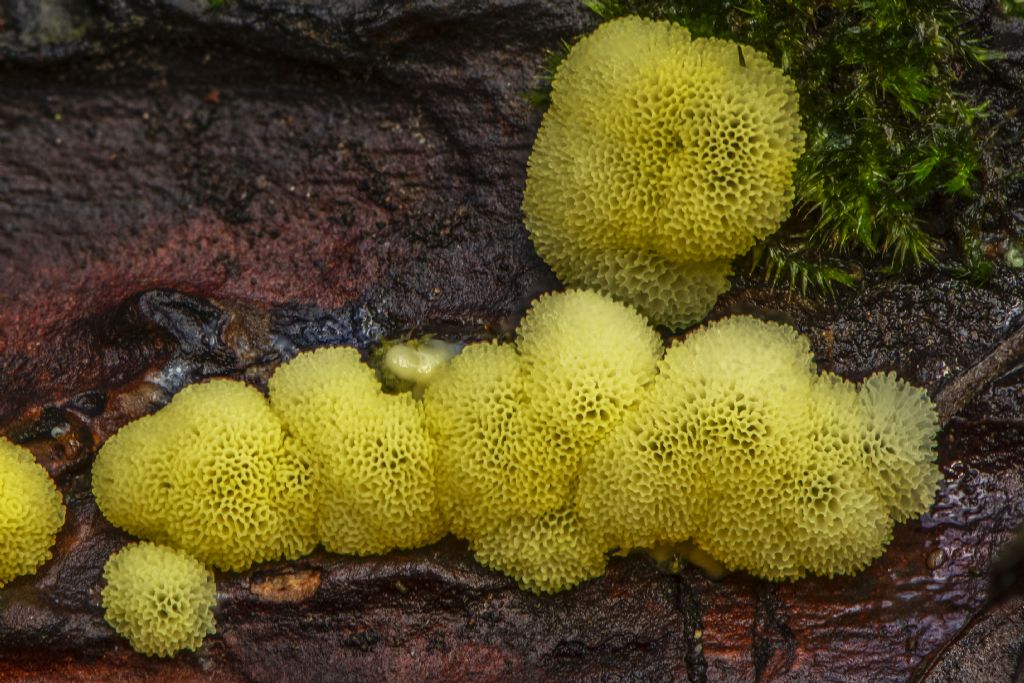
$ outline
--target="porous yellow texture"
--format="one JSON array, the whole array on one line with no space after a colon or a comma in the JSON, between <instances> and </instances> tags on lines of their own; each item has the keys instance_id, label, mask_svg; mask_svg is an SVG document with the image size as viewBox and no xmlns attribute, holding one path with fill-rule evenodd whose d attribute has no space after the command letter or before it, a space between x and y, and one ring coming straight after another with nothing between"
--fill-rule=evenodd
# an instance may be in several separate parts
<instances>
[{"instance_id":1,"label":"porous yellow texture","mask_svg":"<svg viewBox=\"0 0 1024 683\"><path fill-rule=\"evenodd\" d=\"M755 49L716 39L692 39L687 29L671 23L628 17L605 23L577 43L562 62L552 82L551 104L540 127L529 163L523 206L525 221L538 252L567 285L597 288L636 306L656 323L678 327L702 318L727 286L728 262L777 229L790 210L793 197L792 175L803 146L795 84Z\"/></svg>"},{"instance_id":2,"label":"porous yellow texture","mask_svg":"<svg viewBox=\"0 0 1024 683\"><path fill-rule=\"evenodd\" d=\"M534 439L519 410L524 394L520 358L513 345L479 343L467 346L451 363L447 370L427 388L424 397L427 424L438 449L437 466L438 490L453 532L461 538L473 538L491 531L496 525L517 515L541 513L561 503L549 488L536 484L546 467L548 449Z\"/></svg>"},{"instance_id":3,"label":"porous yellow texture","mask_svg":"<svg viewBox=\"0 0 1024 683\"><path fill-rule=\"evenodd\" d=\"M65 509L62 497L44 468L37 463L29 451L0 436L0 587L19 576L33 573L51 557L51 548L65 520Z\"/></svg>"},{"instance_id":4,"label":"porous yellow texture","mask_svg":"<svg viewBox=\"0 0 1024 683\"><path fill-rule=\"evenodd\" d=\"M114 525L138 537L158 542L168 542L167 532L171 510L170 502L172 487L171 479L180 437L177 422L162 413L144 416L124 426L106 441L95 458L92 470L92 489L103 515Z\"/></svg>"},{"instance_id":5,"label":"porous yellow texture","mask_svg":"<svg viewBox=\"0 0 1024 683\"><path fill-rule=\"evenodd\" d=\"M513 575L521 584L534 590L555 591L601 572L605 550L579 530L571 504L581 459L640 402L654 376L663 348L659 337L636 311L593 291L569 291L540 297L528 311L518 330L516 345L478 344L468 346L424 393L427 423L439 449L439 485L450 516L452 531L469 541L482 562Z\"/></svg>"},{"instance_id":6,"label":"porous yellow texture","mask_svg":"<svg viewBox=\"0 0 1024 683\"><path fill-rule=\"evenodd\" d=\"M623 249L587 249L566 241L564 248L549 247L546 253L557 253L562 267L552 265L563 281L573 285L590 287L631 305L655 323L673 329L684 328L704 318L719 296L729 288L732 269L729 259L706 261L678 262L670 260L648 249L639 250Z\"/></svg>"},{"instance_id":7,"label":"porous yellow texture","mask_svg":"<svg viewBox=\"0 0 1024 683\"><path fill-rule=\"evenodd\" d=\"M216 601L216 589L213 574L185 551L146 542L127 546L109 558L104 568L105 586L101 592L106 621L122 636L128 639L133 649L145 655L169 657L182 650L196 650L207 635L216 632L213 611Z\"/></svg>"},{"instance_id":8,"label":"porous yellow texture","mask_svg":"<svg viewBox=\"0 0 1024 683\"><path fill-rule=\"evenodd\" d=\"M438 501L435 484L436 448L426 429L422 405L407 394L385 395L371 368L361 362L358 352L349 348L330 348L302 354L276 370L269 383L270 402L292 435L310 452L318 469L320 485L320 505L317 521L318 534L325 547L332 552L363 555L381 553L397 548L413 548L438 540L448 529Z\"/></svg>"},{"instance_id":9,"label":"porous yellow texture","mask_svg":"<svg viewBox=\"0 0 1024 683\"><path fill-rule=\"evenodd\" d=\"M691 540L728 567L773 580L798 578L809 572L825 575L854 573L881 554L890 539L893 522L922 513L931 503L941 475L934 464L935 414L925 392L885 375L870 377L861 389L831 374L817 375L807 340L790 327L738 316L708 326L668 349L658 376L643 402L585 461L576 504L581 521L608 545L630 548Z\"/></svg>"},{"instance_id":10,"label":"porous yellow texture","mask_svg":"<svg viewBox=\"0 0 1024 683\"><path fill-rule=\"evenodd\" d=\"M872 375L860 385L860 397L869 427L864 450L871 468L879 474L878 493L892 516L899 522L925 513L933 502L935 489L942 476L935 466L934 436L938 430L938 415L926 392L899 379L892 373Z\"/></svg>"},{"instance_id":11,"label":"porous yellow texture","mask_svg":"<svg viewBox=\"0 0 1024 683\"><path fill-rule=\"evenodd\" d=\"M101 510L110 521L136 535L184 549L208 565L240 572L256 562L284 557L292 559L308 553L316 544L315 519L317 504L314 464L310 455L291 440L261 393L243 383L227 380L217 380L184 388L162 411L126 425L99 450L93 469L93 491Z\"/></svg>"},{"instance_id":12,"label":"porous yellow texture","mask_svg":"<svg viewBox=\"0 0 1024 683\"><path fill-rule=\"evenodd\" d=\"M559 591L602 573L608 551L646 548L773 580L854 573L880 555L891 538L893 524L926 512L942 477L935 463L936 412L926 393L886 373L872 376L859 386L816 368L808 339L790 327L740 316L712 323L664 350L660 338L636 310L593 291L571 290L540 297L523 318L514 344L478 343L432 370L422 401L384 392L373 371L354 349L336 348L304 353L280 367L269 381L270 404L256 390L237 382L217 381L187 388L160 412L128 425L104 445L94 466L93 485L100 507L113 522L147 538L164 540L222 568L243 569L256 560L304 555L319 540L333 552L366 555L429 544L450 530L467 541L479 560L535 592Z\"/></svg>"},{"instance_id":13,"label":"porous yellow texture","mask_svg":"<svg viewBox=\"0 0 1024 683\"><path fill-rule=\"evenodd\" d=\"M504 522L493 530L472 540L471 547L477 559L484 565L513 577L522 588L538 593L557 592L602 574L607 561L603 549L579 522L573 510L566 508L535 517L531 516L516 517Z\"/></svg>"},{"instance_id":14,"label":"porous yellow texture","mask_svg":"<svg viewBox=\"0 0 1024 683\"><path fill-rule=\"evenodd\" d=\"M570 290L565 292L545 295L535 301L518 328L516 343L522 366L524 399L521 405L525 420L539 443L545 445L551 465L538 472L545 486L552 488L560 501L565 501L578 474L579 463L608 431L638 404L657 371L657 364L663 352L661 338L634 309L596 292L584 290Z\"/></svg>"},{"instance_id":15,"label":"porous yellow texture","mask_svg":"<svg viewBox=\"0 0 1024 683\"><path fill-rule=\"evenodd\" d=\"M795 539L802 544L802 563L808 570L820 575L851 574L865 567L883 552L891 537L894 520L874 484L881 474L876 465L865 460L863 445L870 436L871 426L865 419L857 398L857 386L829 373L822 373L812 390L810 418L811 451L818 457L794 475L802 489L798 498L790 503L797 521ZM942 476L933 464L928 464L936 477L929 495L934 497L935 485ZM858 533L850 533L845 527L859 523ZM798 566L790 571L794 578L805 572ZM932 451L937 429L929 437ZM926 456L929 462L935 459L932 452ZM856 516L859 522L850 522Z\"/></svg>"},{"instance_id":16,"label":"porous yellow texture","mask_svg":"<svg viewBox=\"0 0 1024 683\"><path fill-rule=\"evenodd\" d=\"M649 547L658 542L679 542L695 535L705 520L709 489L716 484L704 480L722 476L707 459L747 454L754 448L774 448L774 440L790 438L784 431L790 414L801 409L813 379L811 354L807 340L788 327L763 324L751 318L737 317L701 330L670 349L661 364L659 375L641 407L593 452L581 485L580 506L586 517L598 521L612 544L622 547Z\"/></svg>"}]
</instances>

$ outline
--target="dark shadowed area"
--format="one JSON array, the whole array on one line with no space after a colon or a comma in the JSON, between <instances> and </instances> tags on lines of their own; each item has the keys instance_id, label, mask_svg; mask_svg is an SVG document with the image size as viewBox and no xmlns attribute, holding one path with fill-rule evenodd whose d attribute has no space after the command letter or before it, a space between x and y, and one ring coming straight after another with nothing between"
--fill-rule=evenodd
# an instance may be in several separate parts
<instances>
[{"instance_id":1,"label":"dark shadowed area","mask_svg":"<svg viewBox=\"0 0 1024 683\"><path fill-rule=\"evenodd\" d=\"M996 380L962 388L966 403L946 424L939 443L945 481L931 513L900 526L886 554L859 576L772 584L736 574L714 582L692 567L670 574L641 557L614 558L605 576L558 596L536 597L474 562L463 543L450 538L428 548L368 559L315 554L298 562L261 564L247 573L218 575L218 632L196 653L161 662L136 655L103 621L99 600L103 562L130 539L101 518L90 491L89 465L99 445L125 422L157 409L186 383L224 374L263 386L275 366L303 349L342 343L370 351L381 339L426 332L469 341L509 333L532 297L558 285L533 250L518 214L526 161L541 114L524 101L547 50L594 25L574 0L229 0L213 8L201 0L0 0L0 432L30 448L57 479L69 508L51 563L0 590L0 680L298 680L963 681L1010 680L1021 663L1024 629L1018 600L988 605L991 559L1024 520L1024 358L1004 362ZM809 335L823 367L853 379L889 369L938 396L1024 324L1024 272L1000 263L993 281L978 287L937 268L902 281L877 281L826 302L739 279L712 316L743 313L791 323ZM1004 115L1024 107L1024 23L985 19L979 23L1010 56L970 83ZM1002 231L1024 220L1024 191L992 221ZM1010 115L998 134L1020 142L1021 122ZM1005 147L996 163L1020 164L1023 148Z\"/></svg>"}]
</instances>

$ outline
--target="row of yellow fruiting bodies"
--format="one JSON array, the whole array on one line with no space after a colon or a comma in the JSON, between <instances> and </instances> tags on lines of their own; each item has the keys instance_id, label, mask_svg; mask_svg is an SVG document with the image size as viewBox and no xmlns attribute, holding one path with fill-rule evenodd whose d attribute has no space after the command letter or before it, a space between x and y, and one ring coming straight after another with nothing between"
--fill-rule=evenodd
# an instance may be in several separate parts
<instances>
[{"instance_id":1,"label":"row of yellow fruiting bodies","mask_svg":"<svg viewBox=\"0 0 1024 683\"><path fill-rule=\"evenodd\" d=\"M926 392L886 374L875 374L859 386L815 369L807 339L789 327L740 316L713 323L665 349L658 334L636 310L589 290L541 296L523 319L514 344L472 343L435 375L420 399L384 392L373 370L349 347L306 352L278 368L269 381L269 398L241 382L218 380L187 387L159 412L128 424L104 444L93 466L93 489L100 508L111 522L137 536L186 551L206 565L237 572L263 560L301 557L320 544L333 553L367 555L430 544L450 532L467 540L477 559L536 592L560 591L603 573L609 552L689 542L729 568L772 580L854 573L883 553L895 523L927 511L941 476L935 461L936 414Z\"/></svg>"}]
</instances>

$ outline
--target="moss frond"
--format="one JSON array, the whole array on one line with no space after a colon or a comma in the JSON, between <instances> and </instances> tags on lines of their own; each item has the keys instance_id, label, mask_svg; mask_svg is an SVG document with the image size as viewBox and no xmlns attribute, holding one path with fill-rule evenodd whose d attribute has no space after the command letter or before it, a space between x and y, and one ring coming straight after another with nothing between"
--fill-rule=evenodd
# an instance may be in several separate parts
<instances>
[{"instance_id":1,"label":"moss frond","mask_svg":"<svg viewBox=\"0 0 1024 683\"><path fill-rule=\"evenodd\" d=\"M962 251L960 263L954 269L954 275L978 285L988 282L994 274L994 265L987 257L983 243L976 231L966 231L961 236L960 242Z\"/></svg>"},{"instance_id":2,"label":"moss frond","mask_svg":"<svg viewBox=\"0 0 1024 683\"><path fill-rule=\"evenodd\" d=\"M859 275L838 265L806 257L798 253L794 247L770 238L754 247L746 258L751 274L759 272L766 282L776 285L784 285L792 289L799 289L802 294L835 296L837 287L853 287L859 279Z\"/></svg>"},{"instance_id":3,"label":"moss frond","mask_svg":"<svg viewBox=\"0 0 1024 683\"><path fill-rule=\"evenodd\" d=\"M1007 16L1020 18L1024 18L1024 0L998 0L998 5L1000 8Z\"/></svg>"},{"instance_id":4,"label":"moss frond","mask_svg":"<svg viewBox=\"0 0 1024 683\"><path fill-rule=\"evenodd\" d=\"M534 86L522 96L532 105L539 108L547 107L550 103L551 82L559 66L570 50L571 45L568 41L563 41L558 49L547 51L542 62L541 71Z\"/></svg>"}]
</instances>

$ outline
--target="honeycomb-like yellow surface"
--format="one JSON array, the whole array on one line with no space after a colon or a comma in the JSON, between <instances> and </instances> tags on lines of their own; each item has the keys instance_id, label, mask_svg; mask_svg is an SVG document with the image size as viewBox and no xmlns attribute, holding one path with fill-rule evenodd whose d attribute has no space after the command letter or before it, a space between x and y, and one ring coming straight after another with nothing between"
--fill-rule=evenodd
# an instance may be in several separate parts
<instances>
[{"instance_id":1,"label":"honeycomb-like yellow surface","mask_svg":"<svg viewBox=\"0 0 1024 683\"><path fill-rule=\"evenodd\" d=\"M274 552L288 559L297 559L310 553L320 540L317 528L321 503L321 475L319 465L312 453L296 439L290 435L285 438L282 456L275 467L272 500L278 501L278 509L282 511L280 515L281 530L278 534Z\"/></svg>"},{"instance_id":2,"label":"honeycomb-like yellow surface","mask_svg":"<svg viewBox=\"0 0 1024 683\"><path fill-rule=\"evenodd\" d=\"M644 318L631 308L593 291L571 290L561 293L544 295L534 302L519 326L516 342L522 365L524 399L520 408L538 443L547 445L553 464L539 473L545 484L554 488L560 500L565 500L578 473L579 462L613 426L638 404L655 375L663 350L662 340Z\"/></svg>"},{"instance_id":3,"label":"honeycomb-like yellow surface","mask_svg":"<svg viewBox=\"0 0 1024 683\"><path fill-rule=\"evenodd\" d=\"M33 573L51 557L51 548L65 520L65 509L62 497L46 470L37 463L29 451L0 436L0 587L19 576Z\"/></svg>"},{"instance_id":4,"label":"honeycomb-like yellow surface","mask_svg":"<svg viewBox=\"0 0 1024 683\"><path fill-rule=\"evenodd\" d=\"M436 493L436 446L427 431L422 404L407 394L385 395L371 369L360 361L358 353L345 347L305 353L276 370L269 383L271 404L293 436L308 450L319 468L320 502L317 524L320 540L330 552L365 555L425 545L439 539L448 530Z\"/></svg>"},{"instance_id":5,"label":"honeycomb-like yellow surface","mask_svg":"<svg viewBox=\"0 0 1024 683\"><path fill-rule=\"evenodd\" d=\"M675 542L691 538L697 530L705 499L703 455L696 444L705 439L683 406L675 404L670 391L662 390L660 377L646 401L592 451L583 463L575 502L581 520L606 549L649 547L664 541Z\"/></svg>"},{"instance_id":6,"label":"honeycomb-like yellow surface","mask_svg":"<svg viewBox=\"0 0 1024 683\"><path fill-rule=\"evenodd\" d=\"M606 557L601 546L592 539L570 509L561 509L538 517L524 516L513 518L491 532L472 540L471 546L478 560L484 565L513 577L521 587L536 593L552 593L567 589L581 582L602 575L606 564Z\"/></svg>"},{"instance_id":7,"label":"honeycomb-like yellow surface","mask_svg":"<svg viewBox=\"0 0 1024 683\"><path fill-rule=\"evenodd\" d=\"M169 542L167 531L170 509L171 479L179 436L174 420L158 414L142 417L125 425L106 441L95 458L92 469L92 489L103 515L114 525L138 537L161 543Z\"/></svg>"},{"instance_id":8,"label":"honeycomb-like yellow surface","mask_svg":"<svg viewBox=\"0 0 1024 683\"><path fill-rule=\"evenodd\" d=\"M871 375L860 386L860 399L867 416L868 427L864 448L868 466L878 474L879 482L877 491L892 516L899 522L925 513L933 503L937 485L942 479L942 474L934 464L936 458L935 441L939 429L937 412L926 391L898 379L893 373Z\"/></svg>"},{"instance_id":9,"label":"honeycomb-like yellow surface","mask_svg":"<svg viewBox=\"0 0 1024 683\"><path fill-rule=\"evenodd\" d=\"M572 290L540 297L523 318L514 344L473 343L448 363L433 368L421 402L408 393L387 394L354 349L326 349L301 355L278 369L270 380L270 406L255 389L224 380L188 388L159 413L127 426L102 448L94 469L94 490L104 514L135 533L165 540L223 568L240 569L262 559L305 554L319 539L329 551L365 555L429 544L450 530L467 540L479 560L536 592L555 592L602 573L610 550L682 548L706 564L774 580L858 572L884 551L896 522L919 515L931 505L941 474L935 464L936 413L926 393L888 374L874 375L858 386L828 372L818 374L808 339L789 326L738 316L709 324L664 351L661 339L637 311L594 291Z\"/></svg>"},{"instance_id":10,"label":"honeycomb-like yellow surface","mask_svg":"<svg viewBox=\"0 0 1024 683\"><path fill-rule=\"evenodd\" d=\"M804 143L794 83L762 54L748 47L716 39L692 39L687 29L671 23L628 17L605 23L575 45L560 66L552 82L551 105L545 115L530 158L523 206L525 221L538 252L564 282L577 286L598 287L639 306L655 323L676 326L694 321L724 288L722 263L710 270L689 264L729 261L775 230L790 210L794 194L792 176ZM657 283L654 294L644 286Z\"/></svg>"},{"instance_id":11,"label":"honeycomb-like yellow surface","mask_svg":"<svg viewBox=\"0 0 1024 683\"><path fill-rule=\"evenodd\" d=\"M721 294L729 289L732 270L729 259L709 261L675 262L647 249L587 249L575 245L564 248L538 247L551 267L567 286L593 288L619 301L627 302L654 323L673 329L685 328L705 318Z\"/></svg>"},{"instance_id":12,"label":"honeycomb-like yellow surface","mask_svg":"<svg viewBox=\"0 0 1024 683\"><path fill-rule=\"evenodd\" d=\"M307 441L319 441L332 428L331 416L343 399L343 392L348 391L356 395L371 395L380 391L380 383L361 361L358 351L352 348L339 347L319 349L299 354L276 370L268 382L269 398L273 409L287 424L289 431Z\"/></svg>"},{"instance_id":13,"label":"honeycomb-like yellow surface","mask_svg":"<svg viewBox=\"0 0 1024 683\"><path fill-rule=\"evenodd\" d=\"M240 571L257 562L285 557L291 559L308 553L316 544L315 520L316 508L313 463L303 450L287 442L285 431L261 393L239 381L217 380L185 388L160 412L125 426L101 448L93 468L93 491L103 514L112 522L141 537L182 548L205 563L221 569Z\"/></svg>"},{"instance_id":14,"label":"honeycomb-like yellow surface","mask_svg":"<svg viewBox=\"0 0 1024 683\"><path fill-rule=\"evenodd\" d=\"M490 531L499 524L518 515L542 513L563 503L554 488L546 485L542 474L550 468L550 451L524 423L521 408L524 392L520 358L513 345L480 343L467 346L451 363L447 371L427 388L424 397L427 424L438 449L437 464L438 491L450 521L452 532L463 538L473 538Z\"/></svg>"},{"instance_id":15,"label":"honeycomb-like yellow surface","mask_svg":"<svg viewBox=\"0 0 1024 683\"><path fill-rule=\"evenodd\" d=\"M569 291L541 297L526 314L519 328L516 345L476 344L466 348L425 392L427 422L439 448L439 481L455 534L473 540L514 517L536 517L565 507L575 483L580 461L610 428L638 403L655 374L663 344L641 315L605 296L590 291Z\"/></svg>"},{"instance_id":16,"label":"honeycomb-like yellow surface","mask_svg":"<svg viewBox=\"0 0 1024 683\"><path fill-rule=\"evenodd\" d=\"M809 572L823 575L848 574L861 569L882 553L891 536L893 521L920 514L930 503L941 475L934 465L935 416L925 393L881 375L869 379L859 395L856 386L830 374L817 375L807 340L790 327L735 316L697 331L667 351L658 378L637 410L606 438L583 464L576 506L583 524L609 546L628 548L691 540L728 567L773 580L798 578ZM892 422L876 418L860 404L867 403ZM889 491L883 483L902 478L901 485ZM872 452L865 444L886 443Z\"/></svg>"},{"instance_id":17,"label":"honeycomb-like yellow surface","mask_svg":"<svg viewBox=\"0 0 1024 683\"><path fill-rule=\"evenodd\" d=\"M128 639L133 649L145 655L170 657L182 650L196 650L208 634L216 632L213 610L216 604L216 589L213 574L197 560L184 551L147 542L127 546L110 557L104 568L105 586L101 592L106 621L122 636Z\"/></svg>"},{"instance_id":18,"label":"honeycomb-like yellow surface","mask_svg":"<svg viewBox=\"0 0 1024 683\"><path fill-rule=\"evenodd\" d=\"M800 553L804 565L818 575L851 574L862 569L881 554L891 538L893 521L883 501L872 486L874 471L862 458L862 443L868 429L858 404L856 385L829 373L822 373L812 390L810 424L811 451L816 459L792 475L803 488L791 512L798 521L794 541L802 546ZM860 518L857 525L850 525L851 518ZM937 468L932 469L941 478Z\"/></svg>"},{"instance_id":19,"label":"honeycomb-like yellow surface","mask_svg":"<svg viewBox=\"0 0 1024 683\"><path fill-rule=\"evenodd\" d=\"M735 399L722 397L704 409L711 420L738 419L758 427L737 440L720 444L719 455L706 463L709 480L704 518L693 538L698 545L732 569L742 569L771 580L799 578L809 571L819 574L853 573L881 554L891 535L892 522L878 497L873 494L867 469L815 446L846 431L828 420L814 420L814 413L830 408L809 383L806 390L754 402L744 395L750 415L740 415L733 409Z\"/></svg>"}]
</instances>

